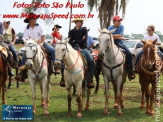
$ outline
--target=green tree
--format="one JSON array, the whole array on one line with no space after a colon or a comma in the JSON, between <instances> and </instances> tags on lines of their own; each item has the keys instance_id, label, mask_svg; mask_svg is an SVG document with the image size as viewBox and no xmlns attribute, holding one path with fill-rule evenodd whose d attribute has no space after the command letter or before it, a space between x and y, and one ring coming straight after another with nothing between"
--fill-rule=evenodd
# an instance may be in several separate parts
<instances>
[{"instance_id":1,"label":"green tree","mask_svg":"<svg viewBox=\"0 0 163 122\"><path fill-rule=\"evenodd\" d=\"M21 32L20 32L16 35L22 37L23 37L23 33Z\"/></svg>"},{"instance_id":2,"label":"green tree","mask_svg":"<svg viewBox=\"0 0 163 122\"><path fill-rule=\"evenodd\" d=\"M142 34L134 34L132 33L130 37L132 38L130 39L140 39L140 40L144 38L144 35Z\"/></svg>"},{"instance_id":3,"label":"green tree","mask_svg":"<svg viewBox=\"0 0 163 122\"><path fill-rule=\"evenodd\" d=\"M121 10L122 10L122 17L124 17L126 12L126 8L128 1L129 0L88 0L88 5L91 12L94 6L96 9L97 10L99 11L100 25L101 28L108 28L108 27L111 23L111 19L114 15L118 15Z\"/></svg>"}]
</instances>

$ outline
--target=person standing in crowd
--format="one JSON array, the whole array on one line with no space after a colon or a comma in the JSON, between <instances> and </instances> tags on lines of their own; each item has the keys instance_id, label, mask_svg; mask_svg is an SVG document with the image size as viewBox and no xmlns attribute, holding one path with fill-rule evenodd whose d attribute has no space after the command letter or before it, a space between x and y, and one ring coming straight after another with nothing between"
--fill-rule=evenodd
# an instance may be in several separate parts
<instances>
[{"instance_id":1,"label":"person standing in crowd","mask_svg":"<svg viewBox=\"0 0 163 122\"><path fill-rule=\"evenodd\" d=\"M53 36L53 43L52 44L54 48L56 43L55 39L56 37L59 41L60 40L62 39L62 36L59 31L61 29L59 28L63 28L61 26L57 24L57 26L56 24L52 30L53 31L51 35Z\"/></svg>"}]
</instances>

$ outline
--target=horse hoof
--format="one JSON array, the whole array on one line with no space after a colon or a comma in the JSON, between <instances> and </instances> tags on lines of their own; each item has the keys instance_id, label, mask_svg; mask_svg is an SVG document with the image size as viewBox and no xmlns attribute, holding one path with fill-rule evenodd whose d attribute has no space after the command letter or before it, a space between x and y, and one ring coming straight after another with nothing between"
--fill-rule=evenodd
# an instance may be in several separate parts
<instances>
[{"instance_id":1,"label":"horse hoof","mask_svg":"<svg viewBox=\"0 0 163 122\"><path fill-rule=\"evenodd\" d=\"M124 105L121 105L122 110L124 107Z\"/></svg>"},{"instance_id":2,"label":"horse hoof","mask_svg":"<svg viewBox=\"0 0 163 122\"><path fill-rule=\"evenodd\" d=\"M8 103L5 101L1 103L4 105L6 105Z\"/></svg>"},{"instance_id":3,"label":"horse hoof","mask_svg":"<svg viewBox=\"0 0 163 122\"><path fill-rule=\"evenodd\" d=\"M140 109L144 109L144 105L142 105L141 104Z\"/></svg>"},{"instance_id":4,"label":"horse hoof","mask_svg":"<svg viewBox=\"0 0 163 122\"><path fill-rule=\"evenodd\" d=\"M106 110L105 109L103 114L106 116L108 115L108 111Z\"/></svg>"},{"instance_id":5,"label":"horse hoof","mask_svg":"<svg viewBox=\"0 0 163 122\"><path fill-rule=\"evenodd\" d=\"M123 115L120 111L120 113L118 113L118 116L122 116Z\"/></svg>"},{"instance_id":6,"label":"horse hoof","mask_svg":"<svg viewBox=\"0 0 163 122\"><path fill-rule=\"evenodd\" d=\"M67 115L69 117L73 116L72 115L71 112L68 112Z\"/></svg>"},{"instance_id":7,"label":"horse hoof","mask_svg":"<svg viewBox=\"0 0 163 122\"><path fill-rule=\"evenodd\" d=\"M45 113L44 111L44 114L45 116L50 114L49 113L47 110Z\"/></svg>"},{"instance_id":8,"label":"horse hoof","mask_svg":"<svg viewBox=\"0 0 163 122\"><path fill-rule=\"evenodd\" d=\"M80 113L78 113L77 116L77 118L82 118L82 114Z\"/></svg>"},{"instance_id":9,"label":"horse hoof","mask_svg":"<svg viewBox=\"0 0 163 122\"><path fill-rule=\"evenodd\" d=\"M44 103L43 104L42 102L41 107L44 107Z\"/></svg>"},{"instance_id":10,"label":"horse hoof","mask_svg":"<svg viewBox=\"0 0 163 122\"><path fill-rule=\"evenodd\" d=\"M118 109L118 105L116 105L115 104L114 109Z\"/></svg>"},{"instance_id":11,"label":"horse hoof","mask_svg":"<svg viewBox=\"0 0 163 122\"><path fill-rule=\"evenodd\" d=\"M89 110L89 108L87 107L85 107L85 110Z\"/></svg>"},{"instance_id":12,"label":"horse hoof","mask_svg":"<svg viewBox=\"0 0 163 122\"><path fill-rule=\"evenodd\" d=\"M150 114L150 112L148 111L146 111L145 114Z\"/></svg>"},{"instance_id":13,"label":"horse hoof","mask_svg":"<svg viewBox=\"0 0 163 122\"><path fill-rule=\"evenodd\" d=\"M37 111L33 110L33 114L36 114L36 112Z\"/></svg>"},{"instance_id":14,"label":"horse hoof","mask_svg":"<svg viewBox=\"0 0 163 122\"><path fill-rule=\"evenodd\" d=\"M150 116L154 116L154 112L149 112L148 115Z\"/></svg>"}]
</instances>

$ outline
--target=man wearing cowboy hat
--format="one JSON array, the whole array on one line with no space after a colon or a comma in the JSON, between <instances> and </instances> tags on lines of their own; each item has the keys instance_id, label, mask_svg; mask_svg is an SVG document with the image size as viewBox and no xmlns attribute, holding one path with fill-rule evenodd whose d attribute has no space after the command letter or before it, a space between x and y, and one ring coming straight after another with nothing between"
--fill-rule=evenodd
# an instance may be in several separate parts
<instances>
[{"instance_id":1,"label":"man wearing cowboy hat","mask_svg":"<svg viewBox=\"0 0 163 122\"><path fill-rule=\"evenodd\" d=\"M130 51L124 42L125 38L123 37L124 31L124 27L125 26L121 25L121 21L123 20L122 18L118 16L114 16L113 19L113 25L109 26L108 30L110 31L116 28L115 32L113 34L114 42L116 45L124 50L126 55L126 61L128 65L129 63L129 70L128 77L129 75L129 80L135 79L135 75L133 71L132 56L131 52Z\"/></svg>"},{"instance_id":2,"label":"man wearing cowboy hat","mask_svg":"<svg viewBox=\"0 0 163 122\"><path fill-rule=\"evenodd\" d=\"M87 60L88 66L88 71L90 74L90 78L89 76L88 81L87 85L88 84L87 86L90 88L93 88L94 86L93 82L94 68L94 62L93 58L87 49L87 38L88 34L87 29L86 29L82 27L83 25L83 21L85 21L85 19L81 18L74 18L76 19L72 20L73 24L74 22L76 26L74 27L75 28L69 31L69 36L70 40L69 42L72 47L75 47L77 44L81 50L82 49L85 54Z\"/></svg>"},{"instance_id":3,"label":"man wearing cowboy hat","mask_svg":"<svg viewBox=\"0 0 163 122\"><path fill-rule=\"evenodd\" d=\"M45 33L42 28L37 22L36 24L38 17L39 19L39 15L33 14L35 13L31 13L27 16L29 17L25 19L24 22L27 23L28 23L28 24L24 31L24 36L23 38L27 40L29 39L36 40L37 40L37 43L41 45L43 45L44 48L50 53L52 62L51 64L53 65L51 67L53 71L54 67L53 66L55 59L55 51L53 47L49 44L45 42ZM21 63L22 67L25 63L25 57L24 55ZM23 69L21 66L20 69L22 68Z\"/></svg>"},{"instance_id":4,"label":"man wearing cowboy hat","mask_svg":"<svg viewBox=\"0 0 163 122\"><path fill-rule=\"evenodd\" d=\"M18 64L18 60L15 47L14 47L16 40L16 34L14 29L10 27L10 20L8 19L4 19L3 24L4 29L3 32L2 37L3 35L3 41L1 43L2 46L7 47L7 49L9 49L13 55L13 57L15 61L16 67ZM8 53L8 60L10 65L13 66L11 59L11 55L12 54ZM15 76L14 75L10 68L9 67L9 72L7 73L11 76Z\"/></svg>"}]
</instances>

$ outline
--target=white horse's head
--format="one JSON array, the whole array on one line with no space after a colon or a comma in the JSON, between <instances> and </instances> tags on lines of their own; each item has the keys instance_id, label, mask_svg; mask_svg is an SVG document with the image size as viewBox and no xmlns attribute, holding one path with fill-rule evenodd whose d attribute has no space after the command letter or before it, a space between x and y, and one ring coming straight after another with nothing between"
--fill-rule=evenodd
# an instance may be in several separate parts
<instances>
[{"instance_id":1,"label":"white horse's head","mask_svg":"<svg viewBox=\"0 0 163 122\"><path fill-rule=\"evenodd\" d=\"M40 46L38 45L36 40L27 40L23 39L25 46L25 50L26 64L26 68L28 69L32 68L34 61L37 55L38 51L40 48Z\"/></svg>"},{"instance_id":2,"label":"white horse's head","mask_svg":"<svg viewBox=\"0 0 163 122\"><path fill-rule=\"evenodd\" d=\"M61 66L61 61L63 61L67 56L68 50L67 45L68 47L69 38L65 40L58 40L56 37L55 39L56 43L55 50L55 58L56 60L54 64L56 68L60 68Z\"/></svg>"},{"instance_id":3,"label":"white horse's head","mask_svg":"<svg viewBox=\"0 0 163 122\"><path fill-rule=\"evenodd\" d=\"M112 44L113 40L112 34L115 30L117 29L115 29L111 31L108 31L105 27L103 30L99 29L100 34L98 38L99 42L99 48L100 46L99 53L99 58L102 59L103 59L106 52L110 45L111 42Z\"/></svg>"}]
</instances>

